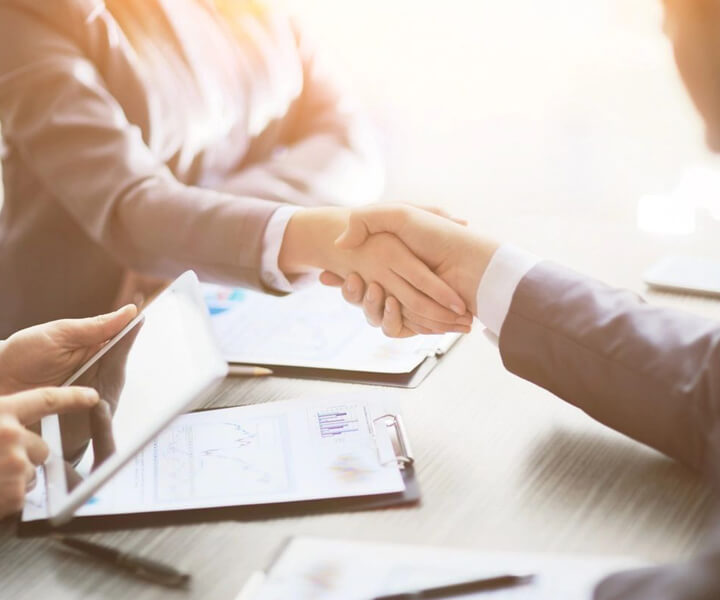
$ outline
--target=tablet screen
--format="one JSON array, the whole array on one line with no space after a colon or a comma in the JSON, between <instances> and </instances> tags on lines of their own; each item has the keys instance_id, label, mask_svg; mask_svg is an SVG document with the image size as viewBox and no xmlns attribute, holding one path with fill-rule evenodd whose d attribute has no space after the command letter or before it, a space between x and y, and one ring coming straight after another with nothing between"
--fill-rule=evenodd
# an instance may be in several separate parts
<instances>
[{"instance_id":1,"label":"tablet screen","mask_svg":"<svg viewBox=\"0 0 720 600\"><path fill-rule=\"evenodd\" d=\"M111 464L114 471L146 445L179 414L203 401L203 397L226 373L226 364L220 355L210 329L208 318L195 278L186 275L165 291L119 336L83 367L68 384L95 387L101 399L98 405L88 412L63 415L58 419L64 476L64 486L66 495L86 484ZM51 511L55 514L60 507L51 502ZM98 486L104 478L98 477ZM43 436L47 425L43 423Z\"/></svg>"}]
</instances>

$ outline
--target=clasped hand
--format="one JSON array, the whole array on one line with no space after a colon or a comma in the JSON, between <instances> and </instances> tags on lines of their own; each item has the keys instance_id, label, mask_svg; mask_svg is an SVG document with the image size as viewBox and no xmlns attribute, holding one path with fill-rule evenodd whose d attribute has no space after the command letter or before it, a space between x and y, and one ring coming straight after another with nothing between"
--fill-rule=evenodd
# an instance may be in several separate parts
<instances>
[{"instance_id":1,"label":"clasped hand","mask_svg":"<svg viewBox=\"0 0 720 600\"><path fill-rule=\"evenodd\" d=\"M381 326L386 335L393 337L406 337L418 334L435 334L453 331L468 332L476 309L475 298L480 279L499 244L473 233L453 219L435 210L424 210L406 205L376 205L354 210L349 217L347 227L336 241L336 247L348 251L372 248L378 237L394 236L404 249L424 264L426 272L414 291L439 304L445 302L427 282L433 282L438 290L437 280L441 281L457 294L469 311L460 322L451 323L443 318L437 318L438 310L424 310L428 303L411 305L381 281L357 270L347 274L328 268L321 275L321 283L342 288L343 295L348 302L362 306L369 323L374 326ZM394 257L387 256L387 268L403 272L416 266L410 260L402 267L394 262Z\"/></svg>"}]
</instances>

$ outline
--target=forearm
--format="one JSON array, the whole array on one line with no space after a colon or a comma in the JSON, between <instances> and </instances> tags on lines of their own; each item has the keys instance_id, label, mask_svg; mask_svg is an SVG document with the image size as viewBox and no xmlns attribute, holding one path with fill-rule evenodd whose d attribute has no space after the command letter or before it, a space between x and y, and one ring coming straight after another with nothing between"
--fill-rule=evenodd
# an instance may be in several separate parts
<instances>
[{"instance_id":1,"label":"forearm","mask_svg":"<svg viewBox=\"0 0 720 600\"><path fill-rule=\"evenodd\" d=\"M288 222L278 260L279 267L286 275L298 274L314 269L325 269L345 275L347 271L340 257L346 253L335 248L334 242L347 225L347 220L350 213L348 209L333 207L301 209L294 213Z\"/></svg>"},{"instance_id":2,"label":"forearm","mask_svg":"<svg viewBox=\"0 0 720 600\"><path fill-rule=\"evenodd\" d=\"M260 270L263 234L268 223L278 204L252 198L240 198L183 185L169 178L154 178L125 195L116 199L114 209L106 211L107 217L77 216L97 241L117 257L119 261L142 273L165 277L172 277L191 267L205 280L233 284L260 285Z\"/></svg>"},{"instance_id":3,"label":"forearm","mask_svg":"<svg viewBox=\"0 0 720 600\"><path fill-rule=\"evenodd\" d=\"M720 327L713 322L688 314L645 304L634 294L612 288L549 263L541 263L534 267L522 280L515 291L509 311L502 326L499 343L504 364L512 372L543 387L580 408L601 422L697 469L704 469L708 430L720 417L720 374L714 367L720 363Z\"/></svg>"}]
</instances>

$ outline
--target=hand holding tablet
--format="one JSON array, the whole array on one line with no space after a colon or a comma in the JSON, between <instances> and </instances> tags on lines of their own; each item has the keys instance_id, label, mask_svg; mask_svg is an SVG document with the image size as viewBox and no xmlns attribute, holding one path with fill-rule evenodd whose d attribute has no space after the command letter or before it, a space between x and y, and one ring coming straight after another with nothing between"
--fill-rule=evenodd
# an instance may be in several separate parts
<instances>
[{"instance_id":1,"label":"hand holding tablet","mask_svg":"<svg viewBox=\"0 0 720 600\"><path fill-rule=\"evenodd\" d=\"M64 319L24 329L12 335L4 342L0 342L0 394L8 394L41 386L59 386L64 382L84 363L88 360L106 343L121 331L138 314L135 305L127 305L112 313L83 319Z\"/></svg>"},{"instance_id":2,"label":"hand holding tablet","mask_svg":"<svg viewBox=\"0 0 720 600\"><path fill-rule=\"evenodd\" d=\"M174 419L189 408L227 374L227 365L219 352L211 331L207 312L195 273L185 272L113 338L105 344L66 381L64 385L79 385L95 389L101 400L94 408L79 415L47 416L42 419L42 434L51 454L44 467L47 490L48 518L55 525L66 522L83 503Z\"/></svg>"}]
</instances>

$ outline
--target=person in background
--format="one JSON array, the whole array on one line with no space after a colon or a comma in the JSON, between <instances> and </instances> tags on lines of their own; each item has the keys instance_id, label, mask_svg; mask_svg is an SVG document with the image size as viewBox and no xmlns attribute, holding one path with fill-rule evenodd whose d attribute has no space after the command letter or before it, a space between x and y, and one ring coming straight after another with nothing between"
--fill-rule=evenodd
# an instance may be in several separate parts
<instances>
[{"instance_id":1,"label":"person in background","mask_svg":"<svg viewBox=\"0 0 720 600\"><path fill-rule=\"evenodd\" d=\"M497 337L503 363L509 371L548 390L580 408L599 421L686 464L704 475L716 490L720 485L720 323L680 311L652 306L634 294L610 286L443 219L407 206L376 206L357 210L336 245L344 249L361 247L375 235L393 233L459 293L476 317ZM713 150L720 152L720 0L666 0L666 31L672 42L680 73L706 125L706 141ZM720 598L720 525L712 529L708 546L698 557L685 564L660 566L613 575L596 585L595 600L712 600ZM353 274L346 278L326 272L321 277L327 285L342 285L345 299L362 305L369 321L382 327L387 335L402 337L438 327L431 317L405 308L377 283Z\"/></svg>"},{"instance_id":2,"label":"person in background","mask_svg":"<svg viewBox=\"0 0 720 600\"><path fill-rule=\"evenodd\" d=\"M95 315L150 290L190 268L206 281L289 292L300 277L320 267L345 275L353 271L380 283L405 304L430 313L452 330L467 331L472 321L460 298L392 236L380 237L360 250L341 251L332 244L347 222L348 206L377 200L382 188L382 172L369 128L323 72L306 40L291 21L253 0L0 0L0 122L2 126L5 202L0 219L0 338L26 326L59 318ZM394 257L394 270L385 267L388 256Z\"/></svg>"},{"instance_id":3,"label":"person in background","mask_svg":"<svg viewBox=\"0 0 720 600\"><path fill-rule=\"evenodd\" d=\"M32 426L45 416L92 409L100 401L96 389L81 387L58 387L105 344L124 328L137 314L136 306L128 305L113 313L91 318L61 320L25 329L0 342L0 519L22 509L27 491L34 485L36 469L48 457L48 447Z\"/></svg>"}]
</instances>

